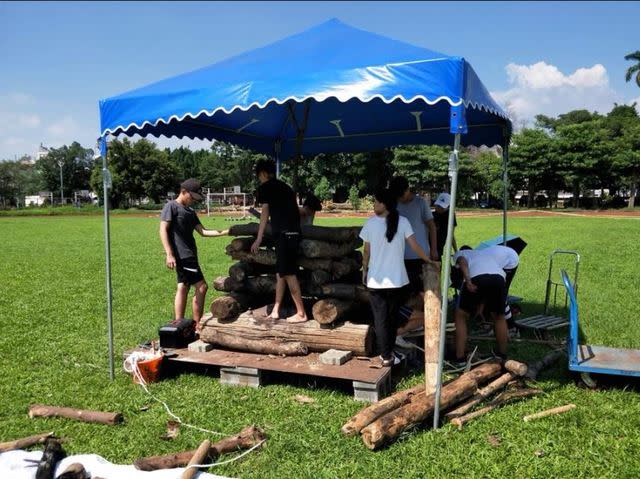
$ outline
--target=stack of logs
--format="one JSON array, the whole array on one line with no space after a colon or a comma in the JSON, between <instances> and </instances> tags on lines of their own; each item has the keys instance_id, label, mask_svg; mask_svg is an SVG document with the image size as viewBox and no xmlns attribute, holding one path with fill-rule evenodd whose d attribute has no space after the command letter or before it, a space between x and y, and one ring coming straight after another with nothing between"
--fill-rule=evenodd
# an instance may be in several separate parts
<instances>
[{"instance_id":1,"label":"stack of logs","mask_svg":"<svg viewBox=\"0 0 640 479\"><path fill-rule=\"evenodd\" d=\"M369 328L358 328L350 323L340 324L368 304L368 292L361 282L362 253L357 249L363 245L359 235L361 227L325 227L309 225L302 227L300 247L298 252L299 278L303 295L312 305L311 311L314 324L282 325L267 327L272 332L282 328L284 335L274 334L273 349L259 351L290 355L306 353L305 346L310 350L323 351L327 349L342 347L358 354L366 354L370 352ZM235 237L226 248L226 253L238 262L229 267L228 276L217 278L213 284L214 288L227 294L214 300L211 305L211 318L205 318L201 337L204 341L225 345L238 349L253 350L246 343L233 345L231 338L220 336L226 334L221 325L234 321L234 327L241 327L243 322L254 323L246 312L273 303L276 281L275 271L276 257L269 224L266 230L262 246L256 253L250 252L258 231L258 222L230 227L229 235ZM336 338L328 338L327 346L310 344L303 339L296 345L286 333L292 328L299 333L307 330L313 336L332 333L319 329L342 328L341 332L336 331ZM262 345L269 339L266 335L261 335ZM358 338L349 339L350 329ZM285 344L280 341L284 337L289 337L289 341Z\"/></svg>"},{"instance_id":2,"label":"stack of logs","mask_svg":"<svg viewBox=\"0 0 640 479\"><path fill-rule=\"evenodd\" d=\"M549 366L563 355L563 351L553 351L539 361L529 365L511 360L507 361L502 365L497 362L486 362L442 386L440 405L441 409L447 412L445 419L460 428L467 422L513 400L537 395L543 392L539 389L527 388L523 379L535 380L540 370ZM426 394L424 383L412 388L398 392L361 410L342 427L342 433L350 437L360 434L365 446L372 450L377 449L397 438L402 432L422 423L433 414L435 406L435 393ZM476 406L494 396L487 406L473 411Z\"/></svg>"}]
</instances>

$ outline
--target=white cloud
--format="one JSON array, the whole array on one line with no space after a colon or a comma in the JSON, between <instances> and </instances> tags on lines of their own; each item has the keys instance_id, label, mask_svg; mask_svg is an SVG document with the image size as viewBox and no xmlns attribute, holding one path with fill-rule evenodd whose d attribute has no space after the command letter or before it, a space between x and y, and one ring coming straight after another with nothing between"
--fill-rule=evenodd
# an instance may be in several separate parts
<instances>
[{"instance_id":1,"label":"white cloud","mask_svg":"<svg viewBox=\"0 0 640 479\"><path fill-rule=\"evenodd\" d=\"M505 69L511 88L505 91L491 92L492 96L514 117L518 126L523 122L530 123L537 114L553 116L576 109L586 109L603 113L610 111L614 102L622 103L622 98L610 87L608 75L605 67L600 64L578 69L566 75L555 66L542 61L531 65L508 64Z\"/></svg>"},{"instance_id":2,"label":"white cloud","mask_svg":"<svg viewBox=\"0 0 640 479\"><path fill-rule=\"evenodd\" d=\"M11 92L6 94L0 95L0 104L7 105L21 106L32 105L36 103L36 99L32 96L21 92Z\"/></svg>"},{"instance_id":3,"label":"white cloud","mask_svg":"<svg viewBox=\"0 0 640 479\"><path fill-rule=\"evenodd\" d=\"M47 134L48 134L55 138L69 140L69 142L73 141L72 135L76 132L78 126L71 116L67 115L60 120L48 126L46 129Z\"/></svg>"},{"instance_id":4,"label":"white cloud","mask_svg":"<svg viewBox=\"0 0 640 479\"><path fill-rule=\"evenodd\" d=\"M18 114L18 122L20 126L27 128L35 128L39 126L41 122L40 117L36 114Z\"/></svg>"}]
</instances>

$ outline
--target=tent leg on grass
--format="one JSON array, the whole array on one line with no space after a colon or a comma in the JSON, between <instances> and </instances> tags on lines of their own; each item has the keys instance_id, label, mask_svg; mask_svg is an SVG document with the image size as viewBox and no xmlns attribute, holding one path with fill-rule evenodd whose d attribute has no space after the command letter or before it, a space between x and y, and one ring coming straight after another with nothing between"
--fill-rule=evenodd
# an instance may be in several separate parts
<instances>
[{"instance_id":1,"label":"tent leg on grass","mask_svg":"<svg viewBox=\"0 0 640 479\"><path fill-rule=\"evenodd\" d=\"M110 380L115 380L114 365L113 342L112 300L111 266L110 257L110 234L109 211L109 196L108 191L111 187L111 176L107 166L107 139L104 137L99 140L101 153L103 170L103 196L104 218L105 253L106 279L107 309L108 344Z\"/></svg>"}]
</instances>

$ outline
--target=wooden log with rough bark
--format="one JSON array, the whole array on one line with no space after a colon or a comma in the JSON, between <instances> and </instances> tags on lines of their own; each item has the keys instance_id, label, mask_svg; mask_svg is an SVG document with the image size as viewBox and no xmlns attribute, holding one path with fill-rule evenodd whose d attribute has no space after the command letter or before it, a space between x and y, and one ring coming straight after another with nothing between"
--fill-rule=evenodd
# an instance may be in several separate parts
<instances>
[{"instance_id":1,"label":"wooden log with rough bark","mask_svg":"<svg viewBox=\"0 0 640 479\"><path fill-rule=\"evenodd\" d=\"M204 440L200 445L190 460L185 471L181 475L180 479L192 479L198 472L198 468L188 466L194 466L200 464L202 464L208 455L212 443L208 440Z\"/></svg>"},{"instance_id":2,"label":"wooden log with rough bark","mask_svg":"<svg viewBox=\"0 0 640 479\"><path fill-rule=\"evenodd\" d=\"M528 422L537 419L559 414L569 411L576 408L576 404L568 404L566 405L546 410L530 415L524 416L523 421Z\"/></svg>"},{"instance_id":3,"label":"wooden log with rough bark","mask_svg":"<svg viewBox=\"0 0 640 479\"><path fill-rule=\"evenodd\" d=\"M361 432L362 429L367 426L380 417L408 403L412 396L420 393L424 394L425 384L420 384L409 389L400 391L388 397L370 405L361 410L344 424L341 429L342 433L348 436L354 436Z\"/></svg>"},{"instance_id":4,"label":"wooden log with rough bark","mask_svg":"<svg viewBox=\"0 0 640 479\"><path fill-rule=\"evenodd\" d=\"M308 258L338 258L343 257L362 246L363 242L360 238L356 240L344 243L336 243L317 240L303 239L300 243L300 249L303 255Z\"/></svg>"},{"instance_id":5,"label":"wooden log with rough bark","mask_svg":"<svg viewBox=\"0 0 640 479\"><path fill-rule=\"evenodd\" d=\"M229 269L228 273L230 277L237 281L244 281L250 277L268 274L275 274L275 268L272 266L263 265L258 263L252 263L241 261L233 264Z\"/></svg>"},{"instance_id":6,"label":"wooden log with rough bark","mask_svg":"<svg viewBox=\"0 0 640 479\"><path fill-rule=\"evenodd\" d=\"M275 266L276 262L276 256L274 250L270 250L260 249L255 253L251 253L243 251L235 251L231 252L227 251L227 254L235 260L261 264L262 265L271 266Z\"/></svg>"},{"instance_id":7,"label":"wooden log with rough bark","mask_svg":"<svg viewBox=\"0 0 640 479\"><path fill-rule=\"evenodd\" d=\"M425 384L426 395L435 392L438 378L439 356L441 336L441 321L440 262L430 262L422 266L424 294L424 332Z\"/></svg>"},{"instance_id":8,"label":"wooden log with rough bark","mask_svg":"<svg viewBox=\"0 0 640 479\"><path fill-rule=\"evenodd\" d=\"M507 386L507 384L517 377L512 372L507 372L476 392L476 394L466 402L446 414L446 418L450 420L456 417L462 416L466 414L478 404L491 396L501 389Z\"/></svg>"},{"instance_id":9,"label":"wooden log with rough bark","mask_svg":"<svg viewBox=\"0 0 640 479\"><path fill-rule=\"evenodd\" d=\"M226 295L214 299L211 304L210 311L213 316L222 320L226 320L236 317L250 308L253 302L251 296L241 293L233 292Z\"/></svg>"},{"instance_id":10,"label":"wooden log with rough bark","mask_svg":"<svg viewBox=\"0 0 640 479\"><path fill-rule=\"evenodd\" d=\"M0 443L0 453L20 449L25 449L31 446L44 443L48 439L54 435L53 431L52 432L44 433L30 436L10 441Z\"/></svg>"},{"instance_id":11,"label":"wooden log with rough bark","mask_svg":"<svg viewBox=\"0 0 640 479\"><path fill-rule=\"evenodd\" d=\"M516 399L522 399L522 398L535 396L543 393L543 391L538 389L517 389L519 390L509 391L502 394L492 401L485 407L459 417L453 418L450 423L461 429L468 422L476 418L484 415L503 405L508 403Z\"/></svg>"},{"instance_id":12,"label":"wooden log with rough bark","mask_svg":"<svg viewBox=\"0 0 640 479\"><path fill-rule=\"evenodd\" d=\"M526 375L528 369L527 364L514 360L508 360L504 362L504 367L507 371L511 372L517 376L522 376Z\"/></svg>"},{"instance_id":13,"label":"wooden log with rough bark","mask_svg":"<svg viewBox=\"0 0 640 479\"><path fill-rule=\"evenodd\" d=\"M41 417L62 417L87 422L91 422L111 425L115 425L123 422L123 417L121 413L116 413L95 411L64 407L51 406L37 404L29 406L28 414L30 418Z\"/></svg>"},{"instance_id":14,"label":"wooden log with rough bark","mask_svg":"<svg viewBox=\"0 0 640 479\"><path fill-rule=\"evenodd\" d=\"M303 239L310 239L334 242L347 242L357 240L362 226L346 227L327 227L312 225L303 225L301 231ZM259 224L255 222L242 225L233 225L229 230L229 236L256 236L258 232ZM265 236L272 236L270 224L266 226L265 232Z\"/></svg>"},{"instance_id":15,"label":"wooden log with rough bark","mask_svg":"<svg viewBox=\"0 0 640 479\"><path fill-rule=\"evenodd\" d=\"M536 380L540 372L544 369L550 366L554 363L561 358L565 356L566 353L564 349L555 350L546 355L540 360L533 363L528 366L528 370L524 377L531 380Z\"/></svg>"},{"instance_id":16,"label":"wooden log with rough bark","mask_svg":"<svg viewBox=\"0 0 640 479\"><path fill-rule=\"evenodd\" d=\"M318 300L313 306L312 311L313 319L322 324L330 324L343 319L353 310L354 303L351 301L332 298Z\"/></svg>"},{"instance_id":17,"label":"wooden log with rough bark","mask_svg":"<svg viewBox=\"0 0 640 479\"><path fill-rule=\"evenodd\" d=\"M249 338L227 333L213 329L209 329L206 332L201 330L200 337L203 341L230 349L241 351L263 354L269 354L291 356L298 356L308 354L308 348L300 341L277 338L273 339L259 339Z\"/></svg>"},{"instance_id":18,"label":"wooden log with rough bark","mask_svg":"<svg viewBox=\"0 0 640 479\"><path fill-rule=\"evenodd\" d=\"M200 336L203 341L208 342L207 338L210 331L220 331L243 338L259 340L277 339L303 342L311 352L323 352L330 349L336 349L350 351L357 355L370 355L373 349L373 332L370 326L366 324L355 324L348 322L338 325L331 329L322 328L316 321L292 324L284 321L277 321L266 319L266 307L241 314L235 321L225 323L210 315L205 315L201 321L202 329Z\"/></svg>"},{"instance_id":19,"label":"wooden log with rough bark","mask_svg":"<svg viewBox=\"0 0 640 479\"><path fill-rule=\"evenodd\" d=\"M238 451L244 449L248 449L258 444L267 438L261 429L254 426L249 426L236 435L228 437L211 445L209 449L208 460L215 461L222 454ZM147 457L138 459L133 463L137 470L150 471L180 467L187 465L197 450L191 450L178 453L158 456Z\"/></svg>"},{"instance_id":20,"label":"wooden log with rough bark","mask_svg":"<svg viewBox=\"0 0 640 479\"><path fill-rule=\"evenodd\" d=\"M244 282L234 280L234 279L228 276L222 276L216 278L213 282L213 286L215 290L223 292L238 292L244 290L245 288Z\"/></svg>"},{"instance_id":21,"label":"wooden log with rough bark","mask_svg":"<svg viewBox=\"0 0 640 479\"><path fill-rule=\"evenodd\" d=\"M255 242L256 238L251 236L252 237L241 237L235 238L229 243L228 248L232 251L249 251L254 242Z\"/></svg>"},{"instance_id":22,"label":"wooden log with rough bark","mask_svg":"<svg viewBox=\"0 0 640 479\"><path fill-rule=\"evenodd\" d=\"M328 298L328 297L347 300L356 301L363 303L369 304L369 293L366 287L358 284L342 283L329 283L318 286L314 286L309 289L309 293L320 298Z\"/></svg>"},{"instance_id":23,"label":"wooden log with rough bark","mask_svg":"<svg viewBox=\"0 0 640 479\"><path fill-rule=\"evenodd\" d=\"M311 271L310 276L310 281L312 286L321 286L328 283L332 280L332 276L330 272L319 270L314 270L316 271Z\"/></svg>"},{"instance_id":24,"label":"wooden log with rough bark","mask_svg":"<svg viewBox=\"0 0 640 479\"><path fill-rule=\"evenodd\" d=\"M362 439L366 447L373 450L396 438L405 430L421 423L432 414L435 406L435 394L426 395L422 392L411 397L408 403L386 414L364 428L361 432ZM502 370L501 364L490 362L481 365L464 374L442 387L440 405L442 409L446 409L470 397L478 388L482 384L499 374Z\"/></svg>"},{"instance_id":25,"label":"wooden log with rough bark","mask_svg":"<svg viewBox=\"0 0 640 479\"><path fill-rule=\"evenodd\" d=\"M245 282L246 291L254 295L271 295L275 293L275 291L277 280L275 275L263 275L249 278Z\"/></svg>"}]
</instances>

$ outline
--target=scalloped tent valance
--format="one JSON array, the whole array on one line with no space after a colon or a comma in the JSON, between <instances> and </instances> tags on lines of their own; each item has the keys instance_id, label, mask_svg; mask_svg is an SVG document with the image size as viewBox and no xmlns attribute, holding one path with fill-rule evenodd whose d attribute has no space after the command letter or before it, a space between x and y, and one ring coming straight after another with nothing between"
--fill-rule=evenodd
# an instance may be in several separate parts
<instances>
[{"instance_id":1,"label":"scalloped tent valance","mask_svg":"<svg viewBox=\"0 0 640 479\"><path fill-rule=\"evenodd\" d=\"M343 151L367 151L400 144L452 144L451 133L462 133L462 145L504 145L511 133L511 124L506 114L491 97L465 58L446 55L358 29L333 19L296 35L191 72L167 79L100 101L101 134L179 137L223 140L263 153L280 156L284 161L298 150L303 154Z\"/></svg>"}]
</instances>

